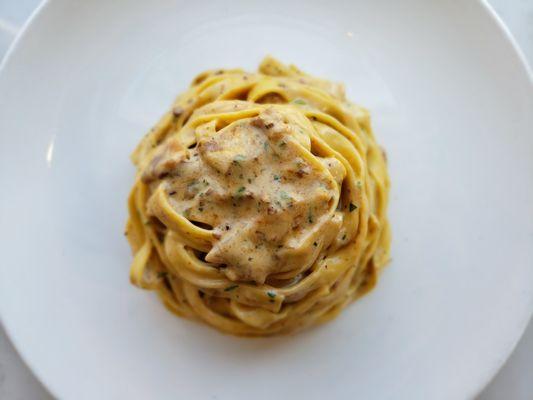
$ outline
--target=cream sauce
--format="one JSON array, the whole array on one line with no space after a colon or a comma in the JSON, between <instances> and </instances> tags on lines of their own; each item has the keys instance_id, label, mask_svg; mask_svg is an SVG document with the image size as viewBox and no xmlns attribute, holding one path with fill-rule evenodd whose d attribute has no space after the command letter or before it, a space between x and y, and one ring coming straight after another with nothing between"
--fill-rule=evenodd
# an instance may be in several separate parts
<instances>
[{"instance_id":1,"label":"cream sauce","mask_svg":"<svg viewBox=\"0 0 533 400\"><path fill-rule=\"evenodd\" d=\"M267 277L283 277L284 271L305 270L317 257L321 250L328 246L337 234L342 223L342 214L335 211L339 197L340 185L346 173L342 164L335 158L318 158L321 163L312 163L306 155L312 146L306 128L299 124L297 118L287 111L281 111L272 106L255 117L239 119L217 131L214 124L196 128L196 146L186 149L177 138L171 137L163 144L143 171L142 180L155 186L162 184L169 196L172 207L179 213L200 226L212 229L217 240L205 257L206 261L223 266L226 275L230 280L264 282ZM241 109L243 102L235 102ZM150 201L147 210L150 216Z\"/></svg>"}]
</instances>

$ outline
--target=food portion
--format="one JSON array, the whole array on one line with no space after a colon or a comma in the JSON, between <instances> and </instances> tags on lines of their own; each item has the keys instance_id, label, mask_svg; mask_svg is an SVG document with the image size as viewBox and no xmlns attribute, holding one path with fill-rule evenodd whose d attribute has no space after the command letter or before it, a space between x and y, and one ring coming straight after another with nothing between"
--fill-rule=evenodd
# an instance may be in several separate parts
<instances>
[{"instance_id":1,"label":"food portion","mask_svg":"<svg viewBox=\"0 0 533 400\"><path fill-rule=\"evenodd\" d=\"M177 98L172 108L143 139L131 157L138 171L129 200L129 216L126 233L135 255L130 274L132 283L143 288L156 290L167 307L178 315L201 320L225 332L249 336L260 336L292 332L330 319L351 301L367 291L375 284L377 272L388 261L390 237L386 211L389 184L384 153L373 138L368 111L347 101L342 85L309 76L293 66L286 66L268 56L260 66L258 73L247 73L241 70L216 70L203 73L194 80L189 90Z\"/></svg>"}]
</instances>

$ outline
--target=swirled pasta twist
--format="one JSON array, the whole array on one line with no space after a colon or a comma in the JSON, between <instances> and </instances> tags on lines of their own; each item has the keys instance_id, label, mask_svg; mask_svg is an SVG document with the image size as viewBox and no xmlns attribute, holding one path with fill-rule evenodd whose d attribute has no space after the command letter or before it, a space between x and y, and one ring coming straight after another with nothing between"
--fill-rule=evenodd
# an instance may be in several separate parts
<instances>
[{"instance_id":1,"label":"swirled pasta twist","mask_svg":"<svg viewBox=\"0 0 533 400\"><path fill-rule=\"evenodd\" d=\"M130 275L132 283L142 288L156 290L167 307L180 316L199 319L223 331L237 335L260 336L291 332L332 318L347 304L373 287L378 271L388 261L390 236L386 213L389 184L384 154L374 140L368 111L347 101L341 85L307 75L293 66L286 66L267 56L256 74L240 70L215 70L202 73L193 82L189 90L178 97L172 108L143 139L131 157L138 171L129 199L129 216L126 233L134 254Z\"/></svg>"}]
</instances>

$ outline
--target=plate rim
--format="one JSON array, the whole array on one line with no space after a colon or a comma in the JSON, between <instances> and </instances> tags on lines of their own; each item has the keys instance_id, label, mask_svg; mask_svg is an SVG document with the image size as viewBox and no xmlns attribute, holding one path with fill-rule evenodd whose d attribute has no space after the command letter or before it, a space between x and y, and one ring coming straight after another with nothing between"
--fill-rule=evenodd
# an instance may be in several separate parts
<instances>
[{"instance_id":1,"label":"plate rim","mask_svg":"<svg viewBox=\"0 0 533 400\"><path fill-rule=\"evenodd\" d=\"M469 394L465 392L466 398L476 399L487 386L497 375L514 352L526 329L533 320L533 297L525 308L525 314L520 316L521 320L517 322L516 336L510 340L505 353L498 362L486 367L484 377L471 386ZM533 90L533 62L531 66L524 53L508 27L487 0L474 0L480 7L480 14L484 14L484 18L488 18L509 46L529 80ZM29 350L25 349L14 334L2 311L3 307L0 302L0 325L3 329L9 342L25 365L48 393L53 397L59 399L61 391L59 386L49 380L44 372L36 366L35 360L31 359ZM42 17L46 10L55 0L42 0L32 12L23 24L0 61L0 80L23 39L31 32L32 26L36 20Z\"/></svg>"}]
</instances>

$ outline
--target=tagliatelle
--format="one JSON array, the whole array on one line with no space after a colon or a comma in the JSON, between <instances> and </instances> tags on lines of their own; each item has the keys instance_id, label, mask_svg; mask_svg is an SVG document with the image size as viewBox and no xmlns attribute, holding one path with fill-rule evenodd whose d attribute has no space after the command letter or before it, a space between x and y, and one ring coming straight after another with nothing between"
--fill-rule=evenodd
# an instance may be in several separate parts
<instances>
[{"instance_id":1,"label":"tagliatelle","mask_svg":"<svg viewBox=\"0 0 533 400\"><path fill-rule=\"evenodd\" d=\"M386 214L389 184L384 154L373 138L368 111L347 101L341 85L307 75L296 68L267 57L260 66L258 73L247 73L241 70L215 70L202 73L193 82L189 90L177 98L172 108L145 137L131 156L138 172L129 200L129 216L126 233L134 254L130 275L132 284L157 291L168 308L180 316L199 319L225 332L248 336L260 336L291 332L332 318L350 302L373 287L378 272L389 259L390 232Z\"/></svg>"}]
</instances>

